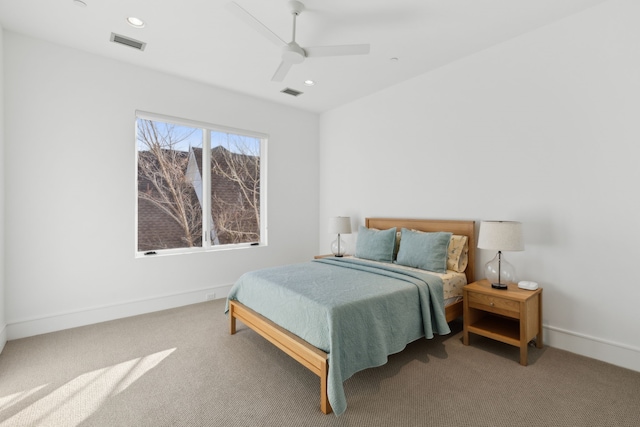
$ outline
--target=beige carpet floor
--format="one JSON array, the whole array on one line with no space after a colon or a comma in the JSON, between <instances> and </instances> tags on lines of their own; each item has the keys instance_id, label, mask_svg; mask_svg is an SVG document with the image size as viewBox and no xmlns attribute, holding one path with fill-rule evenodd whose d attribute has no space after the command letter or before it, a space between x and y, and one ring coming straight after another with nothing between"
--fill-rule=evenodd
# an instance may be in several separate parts
<instances>
[{"instance_id":1,"label":"beige carpet floor","mask_svg":"<svg viewBox=\"0 0 640 427\"><path fill-rule=\"evenodd\" d=\"M218 300L175 309L27 338L8 342L0 358L0 426L380 426L640 426L640 373L621 368L552 348L530 348L530 365L525 367L518 365L519 349L473 335L470 347L461 344L461 324L454 321L452 334L412 343L401 353L391 356L387 365L359 372L344 383L349 408L342 416L324 415L319 411L319 379L242 324L235 336L228 335L223 300Z\"/></svg>"}]
</instances>

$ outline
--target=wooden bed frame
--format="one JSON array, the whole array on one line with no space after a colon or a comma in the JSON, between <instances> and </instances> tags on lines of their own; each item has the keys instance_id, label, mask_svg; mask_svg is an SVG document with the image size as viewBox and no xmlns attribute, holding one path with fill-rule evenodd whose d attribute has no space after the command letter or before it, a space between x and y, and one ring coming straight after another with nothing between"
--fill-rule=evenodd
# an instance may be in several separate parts
<instances>
[{"instance_id":1,"label":"wooden bed frame","mask_svg":"<svg viewBox=\"0 0 640 427\"><path fill-rule=\"evenodd\" d=\"M251 309L236 301L229 301L229 322L230 334L236 334L236 320L239 320L272 343L304 366L320 377L321 384L320 397L320 409L325 414L329 414L332 410L328 400L327 393L328 354L315 347ZM474 221L454 220L400 219L390 218L365 218L365 224L368 228L387 229L394 227L412 229L430 232L443 231L455 234L468 236L468 265L465 271L468 283L474 282L476 237ZM446 307L445 312L447 323L462 316L463 304L462 300Z\"/></svg>"}]
</instances>

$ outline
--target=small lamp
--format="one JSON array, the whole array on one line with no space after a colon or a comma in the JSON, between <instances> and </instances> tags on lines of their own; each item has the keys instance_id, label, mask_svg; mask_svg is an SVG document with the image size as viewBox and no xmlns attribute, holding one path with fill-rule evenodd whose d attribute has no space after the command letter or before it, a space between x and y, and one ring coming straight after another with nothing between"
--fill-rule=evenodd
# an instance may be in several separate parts
<instances>
[{"instance_id":1,"label":"small lamp","mask_svg":"<svg viewBox=\"0 0 640 427\"><path fill-rule=\"evenodd\" d=\"M498 250L497 255L485 265L485 271L487 279L491 281L493 288L502 289L507 289L507 283L516 283L515 268L502 257L502 251L520 251L524 250L524 246L522 234L522 226L520 222L508 221L481 221L478 242L478 248L483 249Z\"/></svg>"},{"instance_id":2,"label":"small lamp","mask_svg":"<svg viewBox=\"0 0 640 427\"><path fill-rule=\"evenodd\" d=\"M344 242L339 235L344 234L351 234L351 222L350 217L334 217L329 219L329 232L337 235L337 239L333 242L331 246L332 252L336 257L342 257L346 252L346 246Z\"/></svg>"}]
</instances>

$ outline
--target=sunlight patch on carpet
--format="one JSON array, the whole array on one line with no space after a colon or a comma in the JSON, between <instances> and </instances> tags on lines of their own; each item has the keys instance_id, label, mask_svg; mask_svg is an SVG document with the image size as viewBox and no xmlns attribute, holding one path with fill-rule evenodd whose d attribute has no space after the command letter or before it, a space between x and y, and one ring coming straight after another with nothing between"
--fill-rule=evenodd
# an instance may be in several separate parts
<instances>
[{"instance_id":1,"label":"sunlight patch on carpet","mask_svg":"<svg viewBox=\"0 0 640 427\"><path fill-rule=\"evenodd\" d=\"M49 384L45 384L31 389L5 396L0 397L0 413L5 410L17 404L26 399L48 385Z\"/></svg>"},{"instance_id":2,"label":"sunlight patch on carpet","mask_svg":"<svg viewBox=\"0 0 640 427\"><path fill-rule=\"evenodd\" d=\"M93 414L109 397L114 396L123 391L160 363L173 352L176 348L163 351L117 364L112 366L96 370L80 375L27 407L10 418L2 422L0 426L21 425L40 426L63 425L77 425ZM43 385L29 390L0 398L0 411L4 411L8 408L33 395L47 385Z\"/></svg>"}]
</instances>

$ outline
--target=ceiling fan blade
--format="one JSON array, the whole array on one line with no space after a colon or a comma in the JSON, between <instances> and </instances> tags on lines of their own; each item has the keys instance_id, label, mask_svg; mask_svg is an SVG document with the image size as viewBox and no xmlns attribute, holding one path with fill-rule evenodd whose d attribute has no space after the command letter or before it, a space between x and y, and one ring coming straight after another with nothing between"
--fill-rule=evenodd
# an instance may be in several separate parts
<instances>
[{"instance_id":1,"label":"ceiling fan blade","mask_svg":"<svg viewBox=\"0 0 640 427\"><path fill-rule=\"evenodd\" d=\"M287 43L247 11L235 2L231 2L226 5L227 9L254 29L276 45L281 47L287 45Z\"/></svg>"},{"instance_id":2,"label":"ceiling fan blade","mask_svg":"<svg viewBox=\"0 0 640 427\"><path fill-rule=\"evenodd\" d=\"M307 57L322 57L331 56L354 55L370 54L370 44L360 44L358 45L350 45L328 46L306 47L304 49Z\"/></svg>"},{"instance_id":3,"label":"ceiling fan blade","mask_svg":"<svg viewBox=\"0 0 640 427\"><path fill-rule=\"evenodd\" d=\"M286 62L282 61L273 76L271 80L271 81L278 82L282 82L284 78L287 74L293 64L291 63Z\"/></svg>"}]
</instances>

